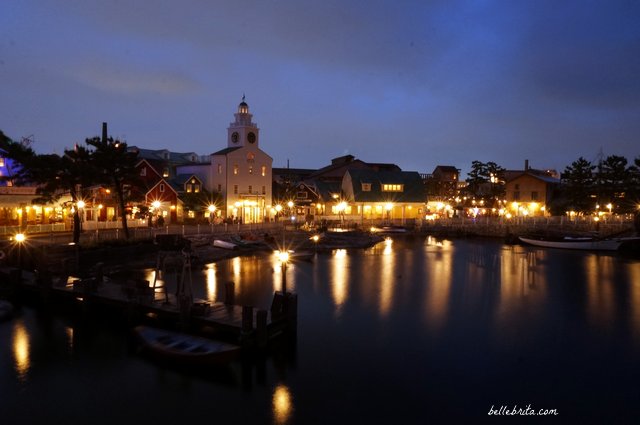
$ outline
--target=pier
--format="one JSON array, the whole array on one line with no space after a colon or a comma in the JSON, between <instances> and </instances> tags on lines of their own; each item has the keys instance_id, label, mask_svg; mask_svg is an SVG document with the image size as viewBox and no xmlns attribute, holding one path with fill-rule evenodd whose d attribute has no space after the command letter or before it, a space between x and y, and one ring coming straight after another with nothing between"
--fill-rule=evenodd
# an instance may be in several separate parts
<instances>
[{"instance_id":1,"label":"pier","mask_svg":"<svg viewBox=\"0 0 640 425\"><path fill-rule=\"evenodd\" d=\"M224 286L224 302L211 302L193 297L191 285L191 251L187 249L190 241L176 235L168 235L157 240L158 247L154 281L128 276L104 274L105 266L99 262L75 276L73 271L51 273L51 268L40 264L41 268L31 271L9 266L0 268L0 289L5 297L22 299L26 302L37 302L43 306L86 315L96 314L108 319L123 320L130 325L143 323L196 334L210 335L239 344L246 348L264 348L273 339L286 333L295 332L297 315L297 293L275 291L269 311L251 306L234 304L235 282L226 282ZM177 290L173 293L168 292L165 281L167 259L178 263Z\"/></svg>"}]
</instances>

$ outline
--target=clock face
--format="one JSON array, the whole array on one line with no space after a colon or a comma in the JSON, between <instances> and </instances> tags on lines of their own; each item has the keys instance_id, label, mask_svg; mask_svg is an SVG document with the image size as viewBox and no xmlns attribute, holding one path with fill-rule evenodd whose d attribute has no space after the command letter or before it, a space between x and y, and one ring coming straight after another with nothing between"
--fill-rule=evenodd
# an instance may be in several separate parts
<instances>
[{"instance_id":1,"label":"clock face","mask_svg":"<svg viewBox=\"0 0 640 425\"><path fill-rule=\"evenodd\" d=\"M247 136L247 139L249 143L255 143L256 139L256 137L254 133L253 132L249 132Z\"/></svg>"},{"instance_id":2,"label":"clock face","mask_svg":"<svg viewBox=\"0 0 640 425\"><path fill-rule=\"evenodd\" d=\"M239 134L237 132L233 132L231 136L231 139L233 143L238 143L239 139Z\"/></svg>"}]
</instances>

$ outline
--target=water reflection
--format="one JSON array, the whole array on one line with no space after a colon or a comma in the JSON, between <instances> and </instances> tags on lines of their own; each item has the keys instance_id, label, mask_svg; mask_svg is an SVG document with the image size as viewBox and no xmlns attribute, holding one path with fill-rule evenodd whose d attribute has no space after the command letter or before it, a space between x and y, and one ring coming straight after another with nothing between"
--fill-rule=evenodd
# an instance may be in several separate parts
<instances>
[{"instance_id":1,"label":"water reflection","mask_svg":"<svg viewBox=\"0 0 640 425\"><path fill-rule=\"evenodd\" d=\"M392 250L393 240L390 238L386 238L384 242L384 248L380 268L380 289L379 312L382 317L385 317L388 313L391 307L393 299L395 258L393 255L393 248Z\"/></svg>"},{"instance_id":2,"label":"water reflection","mask_svg":"<svg viewBox=\"0 0 640 425\"><path fill-rule=\"evenodd\" d=\"M206 282L206 291L205 298L214 303L217 299L217 281L216 277L217 267L216 263L211 263L213 264L208 264L205 270Z\"/></svg>"},{"instance_id":3,"label":"water reflection","mask_svg":"<svg viewBox=\"0 0 640 425\"><path fill-rule=\"evenodd\" d=\"M348 289L348 276L349 258L345 249L339 249L333 252L333 260L331 264L332 276L330 284L335 306L335 312L337 317L341 315L344 302L346 301Z\"/></svg>"},{"instance_id":4,"label":"water reflection","mask_svg":"<svg viewBox=\"0 0 640 425\"><path fill-rule=\"evenodd\" d=\"M636 344L640 344L640 267L634 267L626 264L626 268L629 272L629 277L628 282L629 288L629 301L631 310L629 316L629 326L633 331L633 339Z\"/></svg>"},{"instance_id":5,"label":"water reflection","mask_svg":"<svg viewBox=\"0 0 640 425\"><path fill-rule=\"evenodd\" d=\"M285 424L289 422L293 411L292 398L289 388L282 384L280 384L275 387L272 398L272 410L275 424Z\"/></svg>"},{"instance_id":6,"label":"water reflection","mask_svg":"<svg viewBox=\"0 0 640 425\"><path fill-rule=\"evenodd\" d=\"M21 382L25 382L31 365L30 358L30 343L29 336L24 323L22 320L17 320L13 330L13 353L15 369L18 378Z\"/></svg>"},{"instance_id":7,"label":"water reflection","mask_svg":"<svg viewBox=\"0 0 640 425\"><path fill-rule=\"evenodd\" d=\"M539 266L539 262L543 261L547 254L547 250L534 250L532 251L520 246L513 246L502 250L499 255L499 267L500 271L499 280L501 291L501 300L508 301L522 296L526 296L530 294L532 290L538 287L543 288L546 284L546 274L544 269Z\"/></svg>"},{"instance_id":8,"label":"water reflection","mask_svg":"<svg viewBox=\"0 0 640 425\"><path fill-rule=\"evenodd\" d=\"M430 237L426 240L425 250L427 257L427 262L425 270L426 283L424 309L426 321L428 326L434 329L438 329L442 327L448 314L450 294L451 295L454 248L450 241L439 241L434 238Z\"/></svg>"},{"instance_id":9,"label":"water reflection","mask_svg":"<svg viewBox=\"0 0 640 425\"><path fill-rule=\"evenodd\" d=\"M65 328L65 332L67 339L67 344L68 352L72 354L74 347L74 330L71 326L66 326Z\"/></svg>"},{"instance_id":10,"label":"water reflection","mask_svg":"<svg viewBox=\"0 0 640 425\"><path fill-rule=\"evenodd\" d=\"M614 274L614 258L610 256L601 256L594 254L584 257L584 268L586 276L587 292L588 299L587 306L587 310L588 317L592 324L601 327L610 328L613 323L615 311L615 306L614 287L612 278Z\"/></svg>"}]
</instances>

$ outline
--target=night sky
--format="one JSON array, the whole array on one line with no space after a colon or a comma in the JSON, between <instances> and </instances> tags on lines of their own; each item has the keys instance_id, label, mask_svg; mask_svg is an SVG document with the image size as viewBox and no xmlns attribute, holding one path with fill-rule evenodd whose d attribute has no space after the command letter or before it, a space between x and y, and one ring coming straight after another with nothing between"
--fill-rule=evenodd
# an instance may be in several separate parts
<instances>
[{"instance_id":1,"label":"night sky","mask_svg":"<svg viewBox=\"0 0 640 425\"><path fill-rule=\"evenodd\" d=\"M180 0L176 1L3 0L0 4L0 129L15 140L32 135L37 153L58 152L99 134L103 120L109 123L110 134L138 147L208 154L226 147L226 130L244 93L261 133L261 148L274 158L274 166L317 168L346 153L369 162L394 162L406 171L431 172L437 164L458 166L465 174L473 160L494 161L508 169L521 169L526 158L534 168L563 168L581 156L595 162L600 154L640 157L640 1L374 1L321 0L241 1Z\"/></svg>"}]
</instances>

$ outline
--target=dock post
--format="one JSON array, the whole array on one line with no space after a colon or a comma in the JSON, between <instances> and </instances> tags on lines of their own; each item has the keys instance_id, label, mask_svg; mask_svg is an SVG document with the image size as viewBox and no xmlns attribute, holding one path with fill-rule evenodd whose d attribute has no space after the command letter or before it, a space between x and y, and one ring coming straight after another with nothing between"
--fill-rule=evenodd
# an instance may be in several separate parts
<instances>
[{"instance_id":1,"label":"dock post","mask_svg":"<svg viewBox=\"0 0 640 425\"><path fill-rule=\"evenodd\" d=\"M224 304L229 305L233 305L235 300L235 283L231 281L225 283L225 287Z\"/></svg>"},{"instance_id":2,"label":"dock post","mask_svg":"<svg viewBox=\"0 0 640 425\"><path fill-rule=\"evenodd\" d=\"M103 272L104 263L102 262L97 262L94 267L96 283L98 286L102 284L104 280L104 270Z\"/></svg>"},{"instance_id":3,"label":"dock post","mask_svg":"<svg viewBox=\"0 0 640 425\"><path fill-rule=\"evenodd\" d=\"M242 306L242 331L246 333L252 332L253 328L253 307L251 306Z\"/></svg>"},{"instance_id":4,"label":"dock post","mask_svg":"<svg viewBox=\"0 0 640 425\"><path fill-rule=\"evenodd\" d=\"M267 319L267 311L261 309L256 312L256 332L257 344L259 348L265 348L268 342Z\"/></svg>"}]
</instances>

